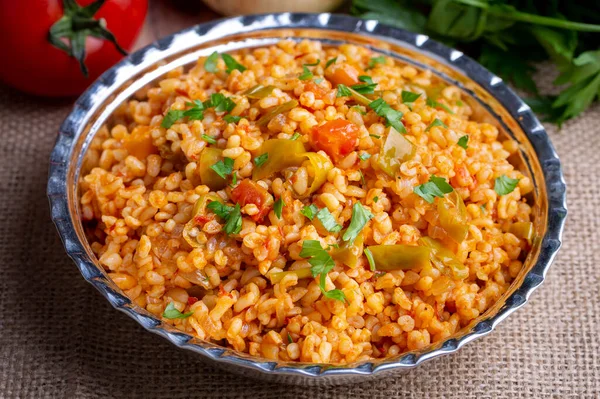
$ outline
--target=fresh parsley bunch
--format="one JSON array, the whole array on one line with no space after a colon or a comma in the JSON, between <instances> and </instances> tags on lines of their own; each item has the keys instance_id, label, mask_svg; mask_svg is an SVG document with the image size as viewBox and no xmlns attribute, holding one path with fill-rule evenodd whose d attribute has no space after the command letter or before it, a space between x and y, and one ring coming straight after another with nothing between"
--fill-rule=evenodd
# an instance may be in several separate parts
<instances>
[{"instance_id":1,"label":"fresh parsley bunch","mask_svg":"<svg viewBox=\"0 0 600 399\"><path fill-rule=\"evenodd\" d=\"M415 32L425 33L452 46L460 47L490 70L532 95L528 102L536 112L543 114L546 120L560 125L565 121L582 113L592 102L600 97L600 1L531 0L352 0L352 12L364 18L376 20ZM536 70L534 63L550 59L561 73L554 83L563 89L557 97L540 94L532 76Z\"/></svg>"}]
</instances>

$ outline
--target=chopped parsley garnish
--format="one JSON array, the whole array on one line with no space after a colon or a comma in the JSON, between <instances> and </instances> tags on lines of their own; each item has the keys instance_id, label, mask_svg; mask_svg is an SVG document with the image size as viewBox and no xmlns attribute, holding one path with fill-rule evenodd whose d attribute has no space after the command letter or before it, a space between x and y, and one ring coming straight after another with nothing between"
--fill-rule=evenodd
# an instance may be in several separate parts
<instances>
[{"instance_id":1,"label":"chopped parsley garnish","mask_svg":"<svg viewBox=\"0 0 600 399\"><path fill-rule=\"evenodd\" d=\"M259 167L265 163L268 159L269 154L267 153L265 153L255 157L254 162L257 167Z\"/></svg>"},{"instance_id":2,"label":"chopped parsley garnish","mask_svg":"<svg viewBox=\"0 0 600 399\"><path fill-rule=\"evenodd\" d=\"M485 205L481 205L480 207L481 211L485 214L487 213L487 210Z\"/></svg>"},{"instance_id":3,"label":"chopped parsley garnish","mask_svg":"<svg viewBox=\"0 0 600 399\"><path fill-rule=\"evenodd\" d=\"M185 111L181 110L175 110L171 109L173 110L169 110L163 119L161 126L162 127L166 129L170 128L175 122L183 117Z\"/></svg>"},{"instance_id":4,"label":"chopped parsley garnish","mask_svg":"<svg viewBox=\"0 0 600 399\"><path fill-rule=\"evenodd\" d=\"M235 108L236 104L235 102L221 93L213 93L208 101L204 103L204 107L213 107L216 112L229 112Z\"/></svg>"},{"instance_id":5,"label":"chopped parsley garnish","mask_svg":"<svg viewBox=\"0 0 600 399\"><path fill-rule=\"evenodd\" d=\"M507 177L505 174L495 179L494 189L497 194L502 196L511 193L516 187L520 179L515 179Z\"/></svg>"},{"instance_id":6,"label":"chopped parsley garnish","mask_svg":"<svg viewBox=\"0 0 600 399\"><path fill-rule=\"evenodd\" d=\"M376 203L378 202L379 198L380 197L376 196L374 197L373 198L373 202Z\"/></svg>"},{"instance_id":7,"label":"chopped parsley garnish","mask_svg":"<svg viewBox=\"0 0 600 399\"><path fill-rule=\"evenodd\" d=\"M333 299L342 301L346 298L341 290L337 289L325 291L327 273L332 270L335 265L335 263L332 258L326 250L322 248L320 242L316 240L304 240L300 256L304 258L309 258L308 261L311 266L311 272L314 277L320 275L319 284L321 290L324 296Z\"/></svg>"},{"instance_id":8,"label":"chopped parsley garnish","mask_svg":"<svg viewBox=\"0 0 600 399\"><path fill-rule=\"evenodd\" d=\"M439 126L440 127L448 128L449 127L440 120L441 119L436 118L426 129L425 131L428 131L433 127Z\"/></svg>"},{"instance_id":9,"label":"chopped parsley garnish","mask_svg":"<svg viewBox=\"0 0 600 399\"><path fill-rule=\"evenodd\" d=\"M457 106L462 107L464 105L462 101L458 100L457 99L456 104Z\"/></svg>"},{"instance_id":10,"label":"chopped parsley garnish","mask_svg":"<svg viewBox=\"0 0 600 399\"><path fill-rule=\"evenodd\" d=\"M178 310L175 307L173 302L170 302L166 307L163 313L163 317L167 319L184 319L189 317L194 314L194 312L182 313Z\"/></svg>"},{"instance_id":11,"label":"chopped parsley garnish","mask_svg":"<svg viewBox=\"0 0 600 399\"><path fill-rule=\"evenodd\" d=\"M313 219L319 210L314 204L304 206L300 213L308 218L308 219L313 220Z\"/></svg>"},{"instance_id":12,"label":"chopped parsley garnish","mask_svg":"<svg viewBox=\"0 0 600 399\"><path fill-rule=\"evenodd\" d=\"M221 161L219 161L210 167L213 170L221 177L226 180L226 177L232 173L234 161L233 159L226 157Z\"/></svg>"},{"instance_id":13,"label":"chopped parsley garnish","mask_svg":"<svg viewBox=\"0 0 600 399\"><path fill-rule=\"evenodd\" d=\"M468 135L463 135L465 136L460 137L457 143L457 145L465 149L469 148L468 147L468 143L469 137Z\"/></svg>"},{"instance_id":14,"label":"chopped parsley garnish","mask_svg":"<svg viewBox=\"0 0 600 399\"><path fill-rule=\"evenodd\" d=\"M238 179L237 174L235 171L232 175L232 181L230 185L230 187L234 188L236 186L237 182Z\"/></svg>"},{"instance_id":15,"label":"chopped parsley garnish","mask_svg":"<svg viewBox=\"0 0 600 399\"><path fill-rule=\"evenodd\" d=\"M314 75L312 73L308 68L310 66L317 66L320 62L320 60L317 60L315 63L311 64L303 64L303 72L299 77L300 80L308 80L312 78L313 78Z\"/></svg>"},{"instance_id":16,"label":"chopped parsley garnish","mask_svg":"<svg viewBox=\"0 0 600 399\"><path fill-rule=\"evenodd\" d=\"M235 70L242 72L246 70L246 67L236 61L231 55L224 53L221 56L226 66L226 71L228 74Z\"/></svg>"},{"instance_id":17,"label":"chopped parsley garnish","mask_svg":"<svg viewBox=\"0 0 600 399\"><path fill-rule=\"evenodd\" d=\"M241 117L240 116L226 115L223 118L226 122L231 123L236 123L240 121L241 119Z\"/></svg>"},{"instance_id":18,"label":"chopped parsley garnish","mask_svg":"<svg viewBox=\"0 0 600 399\"><path fill-rule=\"evenodd\" d=\"M363 170L359 170L359 172L361 180L362 185L366 185L366 183L364 175L362 171Z\"/></svg>"},{"instance_id":19,"label":"chopped parsley garnish","mask_svg":"<svg viewBox=\"0 0 600 399\"><path fill-rule=\"evenodd\" d=\"M360 202L355 202L353 206L352 212L352 216L350 224L343 236L343 240L349 242L353 242L369 220L375 216L360 204Z\"/></svg>"},{"instance_id":20,"label":"chopped parsley garnish","mask_svg":"<svg viewBox=\"0 0 600 399\"><path fill-rule=\"evenodd\" d=\"M433 203L435 197L443 198L445 194L451 193L453 190L452 186L443 178L432 175L427 183L422 184L414 188L414 193L415 193L424 199L429 203Z\"/></svg>"},{"instance_id":21,"label":"chopped parsley garnish","mask_svg":"<svg viewBox=\"0 0 600 399\"><path fill-rule=\"evenodd\" d=\"M301 134L297 132L295 132L290 139L290 140L294 141L301 137Z\"/></svg>"},{"instance_id":22,"label":"chopped parsley garnish","mask_svg":"<svg viewBox=\"0 0 600 399\"><path fill-rule=\"evenodd\" d=\"M351 96L352 94L347 86L342 84L338 84L337 87L337 92L336 97L340 97Z\"/></svg>"},{"instance_id":23,"label":"chopped parsley garnish","mask_svg":"<svg viewBox=\"0 0 600 399\"><path fill-rule=\"evenodd\" d=\"M206 206L206 208L210 210L222 219L226 221L233 210L235 208L230 206L220 203L222 202L216 201L210 201Z\"/></svg>"},{"instance_id":24,"label":"chopped parsley garnish","mask_svg":"<svg viewBox=\"0 0 600 399\"><path fill-rule=\"evenodd\" d=\"M226 219L226 223L223 227L223 231L228 235L235 234L239 233L241 231L242 223L242 218L241 214L240 205L236 204L235 206L229 214L229 215Z\"/></svg>"},{"instance_id":25,"label":"chopped parsley garnish","mask_svg":"<svg viewBox=\"0 0 600 399\"><path fill-rule=\"evenodd\" d=\"M386 102L380 98L369 104L369 107L375 111L378 115L386 120L386 125L394 127L394 129L401 133L406 133L406 130L401 120L403 113L394 109Z\"/></svg>"},{"instance_id":26,"label":"chopped parsley garnish","mask_svg":"<svg viewBox=\"0 0 600 399\"><path fill-rule=\"evenodd\" d=\"M380 139L381 137L380 135L370 134L369 135L369 136L377 139Z\"/></svg>"},{"instance_id":27,"label":"chopped parsley garnish","mask_svg":"<svg viewBox=\"0 0 600 399\"><path fill-rule=\"evenodd\" d=\"M223 227L223 231L228 235L240 233L242 225L242 220L240 206L241 205L237 204L233 207L223 204L218 201L211 201L206 207L226 222Z\"/></svg>"},{"instance_id":28,"label":"chopped parsley garnish","mask_svg":"<svg viewBox=\"0 0 600 399\"><path fill-rule=\"evenodd\" d=\"M455 114L454 113L450 108L445 105L438 102L432 99L428 98L426 101L426 104L431 107L436 108L442 108L451 114Z\"/></svg>"},{"instance_id":29,"label":"chopped parsley garnish","mask_svg":"<svg viewBox=\"0 0 600 399\"><path fill-rule=\"evenodd\" d=\"M387 59L383 56L377 56L379 57L374 57L369 60L368 66L365 70L369 70L373 68L378 64L385 64L386 60Z\"/></svg>"},{"instance_id":30,"label":"chopped parsley garnish","mask_svg":"<svg viewBox=\"0 0 600 399\"><path fill-rule=\"evenodd\" d=\"M375 271L375 264L373 256L369 248L365 248L364 253L368 261L370 268L371 271Z\"/></svg>"},{"instance_id":31,"label":"chopped parsley garnish","mask_svg":"<svg viewBox=\"0 0 600 399\"><path fill-rule=\"evenodd\" d=\"M335 58L332 58L328 60L327 61L325 65L325 68L327 68L331 65L335 63L337 61L337 57L333 57Z\"/></svg>"},{"instance_id":32,"label":"chopped parsley garnish","mask_svg":"<svg viewBox=\"0 0 600 399\"><path fill-rule=\"evenodd\" d=\"M292 337L288 331L287 336L289 345L290 344L294 342L292 338Z\"/></svg>"},{"instance_id":33,"label":"chopped parsley garnish","mask_svg":"<svg viewBox=\"0 0 600 399\"><path fill-rule=\"evenodd\" d=\"M367 75L361 75L360 77L359 75L359 80L365 83L361 84L358 84L351 86L355 91L361 94L373 94L374 90L378 83L374 83L371 77Z\"/></svg>"},{"instance_id":34,"label":"chopped parsley garnish","mask_svg":"<svg viewBox=\"0 0 600 399\"><path fill-rule=\"evenodd\" d=\"M324 79L322 78L316 78L318 79L314 79L314 81L317 85L321 83L321 81L322 83Z\"/></svg>"},{"instance_id":35,"label":"chopped parsley garnish","mask_svg":"<svg viewBox=\"0 0 600 399\"><path fill-rule=\"evenodd\" d=\"M273 208L275 215L280 219L282 214L282 210L285 205L282 198L280 197L279 199L275 201Z\"/></svg>"},{"instance_id":36,"label":"chopped parsley garnish","mask_svg":"<svg viewBox=\"0 0 600 399\"><path fill-rule=\"evenodd\" d=\"M192 107L191 108L185 111L183 115L183 116L187 116L190 120L202 120L204 117L204 112L205 108L203 103L199 100L195 100L192 102L188 102L187 101L186 106Z\"/></svg>"},{"instance_id":37,"label":"chopped parsley garnish","mask_svg":"<svg viewBox=\"0 0 600 399\"><path fill-rule=\"evenodd\" d=\"M418 93L415 93L408 91L403 90L401 94L401 96L403 103L412 103L417 100L420 96L422 94Z\"/></svg>"},{"instance_id":38,"label":"chopped parsley garnish","mask_svg":"<svg viewBox=\"0 0 600 399\"><path fill-rule=\"evenodd\" d=\"M217 68L217 64L219 56L219 53L215 51L208 57L207 58L204 64L204 67L207 72L215 73L218 69Z\"/></svg>"},{"instance_id":39,"label":"chopped parsley garnish","mask_svg":"<svg viewBox=\"0 0 600 399\"><path fill-rule=\"evenodd\" d=\"M217 140L212 137L209 136L205 134L202 134L201 138L205 141L210 144L216 144L217 142Z\"/></svg>"},{"instance_id":40,"label":"chopped parsley garnish","mask_svg":"<svg viewBox=\"0 0 600 399\"><path fill-rule=\"evenodd\" d=\"M218 59L220 55L224 62L226 66L226 71L229 75L233 70L238 70L241 72L245 71L247 68L242 65L235 60L232 56L226 53L220 54L215 51L207 58L204 64L204 69L208 72L214 73L218 71L217 66Z\"/></svg>"},{"instance_id":41,"label":"chopped parsley garnish","mask_svg":"<svg viewBox=\"0 0 600 399\"><path fill-rule=\"evenodd\" d=\"M342 229L342 226L338 224L335 218L329 211L327 208L323 208L316 213L316 218L320 221L322 225L327 231L336 233Z\"/></svg>"},{"instance_id":42,"label":"chopped parsley garnish","mask_svg":"<svg viewBox=\"0 0 600 399\"><path fill-rule=\"evenodd\" d=\"M363 161L365 161L369 159L372 155L366 152L362 152L357 156Z\"/></svg>"}]
</instances>

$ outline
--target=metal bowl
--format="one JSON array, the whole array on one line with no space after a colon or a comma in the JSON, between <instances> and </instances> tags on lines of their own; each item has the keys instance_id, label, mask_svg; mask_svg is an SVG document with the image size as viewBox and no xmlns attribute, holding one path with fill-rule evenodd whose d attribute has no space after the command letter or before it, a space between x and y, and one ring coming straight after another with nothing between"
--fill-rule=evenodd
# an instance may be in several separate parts
<instances>
[{"instance_id":1,"label":"metal bowl","mask_svg":"<svg viewBox=\"0 0 600 399\"><path fill-rule=\"evenodd\" d=\"M467 343L492 331L498 323L526 303L530 295L544 280L547 271L561 244L561 236L566 215L565 185L559 160L544 129L531 110L502 80L459 51L454 50L421 35L382 25L373 20L361 20L347 16L327 14L293 14L285 13L232 18L198 25L165 38L131 55L105 73L77 100L72 111L61 126L56 144L51 156L47 193L51 204L51 214L68 254L75 262L85 279L100 291L114 307L124 312L148 330L164 337L179 347L194 351L206 359L228 370L252 377L287 383L317 385L331 385L355 382L411 369L427 360L454 352ZM528 199L533 206L536 237L523 269L510 288L495 305L456 335L417 351L405 353L393 358L341 365L276 362L250 356L200 340L173 328L135 304L109 279L95 257L85 236L80 217L77 184L90 141L117 106L127 100L135 91L160 77L173 68L193 63L201 55L244 48L270 45L283 38L320 40L327 45L357 43L421 69L430 69L439 79L462 89L478 120L496 124L503 134L511 137L521 144L517 162L521 171L532 179L535 189Z\"/></svg>"}]
</instances>

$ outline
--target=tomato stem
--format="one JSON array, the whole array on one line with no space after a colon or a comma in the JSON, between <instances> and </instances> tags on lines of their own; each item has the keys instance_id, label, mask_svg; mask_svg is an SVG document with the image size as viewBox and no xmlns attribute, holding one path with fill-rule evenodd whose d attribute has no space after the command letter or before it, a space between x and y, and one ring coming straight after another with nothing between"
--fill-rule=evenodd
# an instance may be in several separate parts
<instances>
[{"instance_id":1,"label":"tomato stem","mask_svg":"<svg viewBox=\"0 0 600 399\"><path fill-rule=\"evenodd\" d=\"M85 44L88 36L104 39L110 41L120 53L127 56L127 52L118 44L116 39L112 33L106 28L106 22L102 19L95 19L94 16L104 4L105 0L98 0L85 7L81 7L73 0L63 0L64 15L52 25L48 33L48 41L55 47L73 57L77 59L80 69L85 77L88 77L88 71L85 61Z\"/></svg>"}]
</instances>

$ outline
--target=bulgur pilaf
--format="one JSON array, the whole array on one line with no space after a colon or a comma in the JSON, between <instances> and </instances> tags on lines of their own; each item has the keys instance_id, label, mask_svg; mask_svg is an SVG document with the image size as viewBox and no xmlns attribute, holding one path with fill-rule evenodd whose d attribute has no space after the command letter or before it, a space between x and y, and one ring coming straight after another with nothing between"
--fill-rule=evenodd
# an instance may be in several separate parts
<instances>
[{"instance_id":1,"label":"bulgur pilaf","mask_svg":"<svg viewBox=\"0 0 600 399\"><path fill-rule=\"evenodd\" d=\"M94 252L112 280L139 306L195 337L268 359L339 364L394 356L449 337L487 310L503 294L520 271L532 238L531 208L523 196L532 191L532 183L507 160L519 148L513 140L499 140L497 127L470 120L472 110L459 89L436 81L429 71L421 71L355 45L325 48L317 41L281 41L275 46L201 58L190 70L175 69L156 85L143 90L116 111L112 119L93 139L80 183L81 212Z\"/></svg>"}]
</instances>

